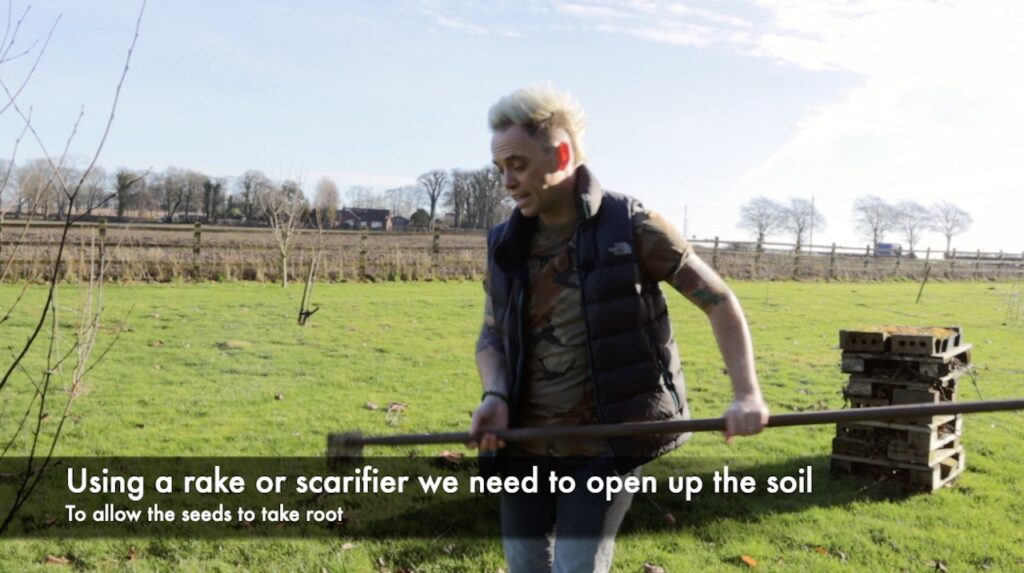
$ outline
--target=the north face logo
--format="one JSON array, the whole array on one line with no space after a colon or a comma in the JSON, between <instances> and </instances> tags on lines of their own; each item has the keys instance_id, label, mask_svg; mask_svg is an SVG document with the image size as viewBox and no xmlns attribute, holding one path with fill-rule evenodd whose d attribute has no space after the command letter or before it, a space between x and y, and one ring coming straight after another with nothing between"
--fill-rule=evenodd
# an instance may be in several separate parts
<instances>
[{"instance_id":1,"label":"the north face logo","mask_svg":"<svg viewBox=\"0 0 1024 573\"><path fill-rule=\"evenodd\" d=\"M612 246L608 249L611 254L616 255L628 255L633 252L631 247L628 243L624 242L617 242Z\"/></svg>"}]
</instances>

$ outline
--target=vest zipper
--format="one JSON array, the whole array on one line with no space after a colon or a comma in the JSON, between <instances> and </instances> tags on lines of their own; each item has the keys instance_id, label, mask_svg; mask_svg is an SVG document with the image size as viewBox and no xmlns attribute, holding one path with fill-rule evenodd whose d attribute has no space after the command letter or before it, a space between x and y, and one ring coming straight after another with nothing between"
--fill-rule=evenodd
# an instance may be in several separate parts
<instances>
[{"instance_id":1,"label":"vest zipper","mask_svg":"<svg viewBox=\"0 0 1024 573\"><path fill-rule=\"evenodd\" d=\"M525 346L524 326L525 320L525 301L527 281L524 281L523 272L518 272L519 276L515 279L520 282L515 298L517 321L516 334L517 354L513 384L513 391L511 395L512 403L518 405L523 383L523 377L526 351Z\"/></svg>"},{"instance_id":2,"label":"vest zipper","mask_svg":"<svg viewBox=\"0 0 1024 573\"><path fill-rule=\"evenodd\" d=\"M585 289L586 273L581 264L580 249L580 241L584 222L577 226L575 239L576 241L575 245L576 257L575 265L580 288L580 302L582 317L585 328L587 342L586 346L588 355L588 368L590 372L597 412L597 416L600 423L605 424L605 417L602 410L602 405L594 365L591 331L587 315ZM611 447L611 443L609 439L609 447Z\"/></svg>"}]
</instances>

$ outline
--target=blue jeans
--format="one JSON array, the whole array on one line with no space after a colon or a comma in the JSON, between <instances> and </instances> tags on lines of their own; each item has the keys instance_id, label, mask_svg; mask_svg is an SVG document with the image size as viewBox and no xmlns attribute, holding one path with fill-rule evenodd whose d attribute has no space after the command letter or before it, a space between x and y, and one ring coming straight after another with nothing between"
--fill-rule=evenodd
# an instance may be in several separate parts
<instances>
[{"instance_id":1,"label":"blue jeans","mask_svg":"<svg viewBox=\"0 0 1024 573\"><path fill-rule=\"evenodd\" d=\"M501 515L504 551L510 573L535 573L551 571L561 573L607 572L611 566L616 534L632 502L633 494L624 492L614 493L608 501L604 492L590 493L585 486L589 477L616 475L610 454L592 459L569 471L558 474L573 476L577 488L571 493L548 493L548 471L540 471L538 494L501 494ZM642 467L638 467L625 475L640 476Z\"/></svg>"}]
</instances>

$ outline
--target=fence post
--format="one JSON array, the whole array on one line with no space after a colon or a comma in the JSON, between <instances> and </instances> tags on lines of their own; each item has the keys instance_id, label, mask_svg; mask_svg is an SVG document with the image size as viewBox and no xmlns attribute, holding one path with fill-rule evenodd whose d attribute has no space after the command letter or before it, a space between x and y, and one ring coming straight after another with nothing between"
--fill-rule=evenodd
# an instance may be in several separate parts
<instances>
[{"instance_id":1,"label":"fence post","mask_svg":"<svg viewBox=\"0 0 1024 573\"><path fill-rule=\"evenodd\" d=\"M368 239L367 232L364 228L361 235L359 257L358 276L358 280L362 281L366 279L367 275L367 251Z\"/></svg>"},{"instance_id":2,"label":"fence post","mask_svg":"<svg viewBox=\"0 0 1024 573\"><path fill-rule=\"evenodd\" d=\"M5 212L0 209L0 260L2 260L3 246L3 234Z\"/></svg>"},{"instance_id":3,"label":"fence post","mask_svg":"<svg viewBox=\"0 0 1024 573\"><path fill-rule=\"evenodd\" d=\"M836 259L836 244L837 243L833 242L831 248L829 266L829 280L834 280L836 277L835 267Z\"/></svg>"},{"instance_id":4,"label":"fence post","mask_svg":"<svg viewBox=\"0 0 1024 573\"><path fill-rule=\"evenodd\" d=\"M192 254L192 259L193 275L195 279L200 279L200 271L199 260L201 253L201 223L197 221L194 226L194 236Z\"/></svg>"},{"instance_id":5,"label":"fence post","mask_svg":"<svg viewBox=\"0 0 1024 573\"><path fill-rule=\"evenodd\" d=\"M795 280L799 275L799 270L800 260L801 246L798 241L794 253L793 269L792 276Z\"/></svg>"},{"instance_id":6,"label":"fence post","mask_svg":"<svg viewBox=\"0 0 1024 573\"><path fill-rule=\"evenodd\" d=\"M719 237L717 235L714 240L712 259L712 268L717 271L718 269L719 241Z\"/></svg>"},{"instance_id":7,"label":"fence post","mask_svg":"<svg viewBox=\"0 0 1024 573\"><path fill-rule=\"evenodd\" d=\"M439 270L440 235L439 230L435 228L434 232L432 250L432 273L435 279L437 278Z\"/></svg>"},{"instance_id":8,"label":"fence post","mask_svg":"<svg viewBox=\"0 0 1024 573\"><path fill-rule=\"evenodd\" d=\"M976 257L975 262L974 269L976 272L980 270L981 252L979 248L976 253Z\"/></svg>"},{"instance_id":9,"label":"fence post","mask_svg":"<svg viewBox=\"0 0 1024 573\"><path fill-rule=\"evenodd\" d=\"M957 252L956 247L952 249L949 267L949 272L951 277L953 276L954 272Z\"/></svg>"},{"instance_id":10,"label":"fence post","mask_svg":"<svg viewBox=\"0 0 1024 573\"><path fill-rule=\"evenodd\" d=\"M755 250L754 265L753 274L752 278L755 279L759 276L759 272L760 260L763 249L763 240L759 237L756 244Z\"/></svg>"},{"instance_id":11,"label":"fence post","mask_svg":"<svg viewBox=\"0 0 1024 573\"><path fill-rule=\"evenodd\" d=\"M901 248L897 250L896 255L895 271L894 274L898 274L899 271L901 266L902 250L902 248Z\"/></svg>"},{"instance_id":12,"label":"fence post","mask_svg":"<svg viewBox=\"0 0 1024 573\"><path fill-rule=\"evenodd\" d=\"M105 260L105 249L107 230L107 222L106 218L102 218L99 223L98 233L99 237L99 259L101 267L100 271L102 274L102 266Z\"/></svg>"},{"instance_id":13,"label":"fence post","mask_svg":"<svg viewBox=\"0 0 1024 573\"><path fill-rule=\"evenodd\" d=\"M864 263L863 267L865 272L867 271L871 258L871 247L869 243L865 248Z\"/></svg>"}]
</instances>

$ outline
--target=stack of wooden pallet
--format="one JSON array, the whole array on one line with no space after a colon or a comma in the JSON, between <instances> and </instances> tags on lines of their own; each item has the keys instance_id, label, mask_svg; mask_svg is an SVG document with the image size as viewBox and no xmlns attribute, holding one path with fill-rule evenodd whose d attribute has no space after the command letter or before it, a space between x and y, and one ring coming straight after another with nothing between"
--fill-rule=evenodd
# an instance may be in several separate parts
<instances>
[{"instance_id":1,"label":"stack of wooden pallet","mask_svg":"<svg viewBox=\"0 0 1024 573\"><path fill-rule=\"evenodd\" d=\"M856 331L841 331L842 371L850 376L844 388L844 396L852 408L863 407L956 401L960 378L969 369L971 345L963 343L961 328L882 327ZM838 424L831 460L833 472L846 474L897 475L910 487L932 491L948 483L963 471L965 462L964 450L960 442L963 426L962 415L946 415L914 419Z\"/></svg>"}]
</instances>

